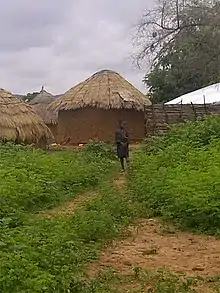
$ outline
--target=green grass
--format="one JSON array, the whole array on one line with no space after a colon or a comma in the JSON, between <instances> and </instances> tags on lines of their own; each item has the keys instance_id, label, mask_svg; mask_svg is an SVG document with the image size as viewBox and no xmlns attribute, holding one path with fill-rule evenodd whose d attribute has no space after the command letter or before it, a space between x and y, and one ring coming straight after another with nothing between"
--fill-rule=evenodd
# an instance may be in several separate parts
<instances>
[{"instance_id":1,"label":"green grass","mask_svg":"<svg viewBox=\"0 0 220 293\"><path fill-rule=\"evenodd\" d=\"M8 144L0 146L0 162L1 166L0 171L0 198L1 202L0 209L0 219L2 219L26 212L34 212L54 206L70 197L74 197L79 192L85 189L95 187L103 179L103 175L107 173L110 168L115 164L113 160L106 157L97 157L94 153L86 151L82 152L68 151L45 153L39 150L33 150L20 146L14 146Z\"/></svg>"},{"instance_id":2,"label":"green grass","mask_svg":"<svg viewBox=\"0 0 220 293\"><path fill-rule=\"evenodd\" d=\"M162 216L167 219L172 220L183 227L193 229L202 232L213 234L220 234L220 125L220 117L212 116L199 121L187 123L173 128L166 134L152 138L148 141L144 150L136 152L131 169L130 178L130 185L133 192L133 198L141 204L143 212L149 213L154 216Z\"/></svg>"},{"instance_id":3,"label":"green grass","mask_svg":"<svg viewBox=\"0 0 220 293\"><path fill-rule=\"evenodd\" d=\"M7 145L1 145L0 151L1 159L1 166L0 175L3 179L1 188L0 199L4 203L1 207L0 254L0 292L8 293L19 292L81 292L77 288L83 284L82 280L84 264L96 258L99 250L105 241L120 234L121 227L130 223L135 214L126 197L120 197L116 188L108 182L108 178L117 171L118 166L112 154L107 146L102 147L102 157L96 149L101 147L95 144L91 145L82 152L66 151L50 153L28 149L20 146ZM82 192L88 188L96 188L97 196L71 215L58 216L48 219L37 213L75 196L78 192Z\"/></svg>"},{"instance_id":4,"label":"green grass","mask_svg":"<svg viewBox=\"0 0 220 293\"><path fill-rule=\"evenodd\" d=\"M219 133L220 117L209 117L204 120L173 128L165 135L156 137L147 142L147 148L134 152L129 176L129 189L119 191L109 180L118 172L119 166L111 147L105 144L91 143L82 152L64 151L47 153L9 144L0 146L0 202L0 292L9 293L36 293L40 292L81 293L123 292L128 283L137 282L141 288L131 292L139 292L148 285L154 287L154 291L146 292L195 292L192 288L198 280L185 278L165 272L144 272L137 268L128 276L123 276L114 272L109 272L89 282L85 273L86 264L96 259L101 248L110 240L120 235L123 227L129 225L133 220L142 216L156 215L171 219L183 227L218 235L220 227L220 205L219 201L220 189L220 152ZM70 215L55 216L49 219L42 216L39 212L61 204L88 189L95 190L97 194ZM215 284L219 285L219 280L213 280Z\"/></svg>"},{"instance_id":5,"label":"green grass","mask_svg":"<svg viewBox=\"0 0 220 293\"><path fill-rule=\"evenodd\" d=\"M99 249L101 248L104 242L119 235L122 227L130 223L134 216L134 212L126 199L118 196L117 191L112 185L104 184L100 189L100 196L95 198L82 209L77 211L69 216L56 217L51 219L45 219L38 216L28 218L22 226L13 229L9 228L5 228L1 233L0 254L1 269L0 280L0 292L77 292L77 286L82 283L84 264L97 258ZM108 197L111 191L111 198Z\"/></svg>"},{"instance_id":6,"label":"green grass","mask_svg":"<svg viewBox=\"0 0 220 293\"><path fill-rule=\"evenodd\" d=\"M97 278L93 280L88 284L83 284L83 282L80 283L79 292L92 293L139 293L143 292L150 293L197 293L201 292L201 288L206 289L204 288L213 290L207 292L219 293L220 283L220 278L218 277L209 278L195 277L188 277L183 274L174 274L168 271L161 270L155 271L148 271L137 267L129 274L123 275L111 269L100 274Z\"/></svg>"}]
</instances>

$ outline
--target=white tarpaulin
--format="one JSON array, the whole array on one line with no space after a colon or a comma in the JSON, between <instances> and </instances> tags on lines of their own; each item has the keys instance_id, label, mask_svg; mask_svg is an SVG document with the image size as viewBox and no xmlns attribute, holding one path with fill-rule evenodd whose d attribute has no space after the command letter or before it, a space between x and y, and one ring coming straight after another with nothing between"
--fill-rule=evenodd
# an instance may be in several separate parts
<instances>
[{"instance_id":1,"label":"white tarpaulin","mask_svg":"<svg viewBox=\"0 0 220 293\"><path fill-rule=\"evenodd\" d=\"M220 103L220 83L218 83L203 88L187 94L181 96L177 98L166 103L167 105L172 104L191 104L189 103L198 104L204 104L204 99L206 104Z\"/></svg>"}]
</instances>

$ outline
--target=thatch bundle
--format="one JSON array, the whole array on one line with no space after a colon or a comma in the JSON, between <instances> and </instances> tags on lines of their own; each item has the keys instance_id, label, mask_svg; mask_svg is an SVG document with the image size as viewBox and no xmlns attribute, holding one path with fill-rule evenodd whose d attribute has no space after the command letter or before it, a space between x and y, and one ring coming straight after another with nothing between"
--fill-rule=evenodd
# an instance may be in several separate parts
<instances>
[{"instance_id":1,"label":"thatch bundle","mask_svg":"<svg viewBox=\"0 0 220 293\"><path fill-rule=\"evenodd\" d=\"M53 125L57 124L58 118L57 112L54 111L48 108L49 104L55 100L55 97L51 94L44 90L43 86L42 89L40 93L28 103L33 107L33 108L36 113L40 116L47 125Z\"/></svg>"},{"instance_id":2,"label":"thatch bundle","mask_svg":"<svg viewBox=\"0 0 220 293\"><path fill-rule=\"evenodd\" d=\"M31 106L27 104L19 99L15 97L9 92L3 89L0 89L0 139L5 140L17 142L21 142L43 146L50 142L53 138L52 134L48 127L44 123L42 119L35 113Z\"/></svg>"},{"instance_id":3,"label":"thatch bundle","mask_svg":"<svg viewBox=\"0 0 220 293\"><path fill-rule=\"evenodd\" d=\"M151 104L150 100L142 93L126 80L116 72L109 70L103 70L96 73L86 80L80 83L68 91L62 96L53 102L52 102L50 107L56 111L63 110L73 110L81 108L90 107L94 107L104 109L134 109L139 111L143 111L144 107Z\"/></svg>"}]
</instances>

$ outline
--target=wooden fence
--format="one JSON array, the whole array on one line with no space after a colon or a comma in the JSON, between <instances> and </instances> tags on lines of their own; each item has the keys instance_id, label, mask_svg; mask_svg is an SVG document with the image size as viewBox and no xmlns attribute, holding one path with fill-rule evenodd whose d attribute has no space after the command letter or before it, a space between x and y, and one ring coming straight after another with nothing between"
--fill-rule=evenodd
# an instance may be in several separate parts
<instances>
[{"instance_id":1,"label":"wooden fence","mask_svg":"<svg viewBox=\"0 0 220 293\"><path fill-rule=\"evenodd\" d=\"M154 135L152 134L163 132L167 130L169 125L175 124L191 120L195 120L199 117L202 117L206 115L215 114L220 115L220 104L199 104L189 104L169 105L159 104L153 105L146 107L145 112L145 119L146 135Z\"/></svg>"}]
</instances>

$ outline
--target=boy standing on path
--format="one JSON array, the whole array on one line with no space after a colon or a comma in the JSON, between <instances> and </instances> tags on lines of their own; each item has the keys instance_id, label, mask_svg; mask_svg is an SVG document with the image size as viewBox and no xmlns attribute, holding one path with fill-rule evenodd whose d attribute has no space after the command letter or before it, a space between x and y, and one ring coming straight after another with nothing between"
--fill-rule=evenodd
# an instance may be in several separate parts
<instances>
[{"instance_id":1,"label":"boy standing on path","mask_svg":"<svg viewBox=\"0 0 220 293\"><path fill-rule=\"evenodd\" d=\"M125 159L128 166L129 160L129 137L128 133L125 128L125 123L124 121L120 121L119 124L119 128L116 130L115 135L115 141L117 148L117 155L120 160L121 165L123 173L125 170L124 161Z\"/></svg>"}]
</instances>

